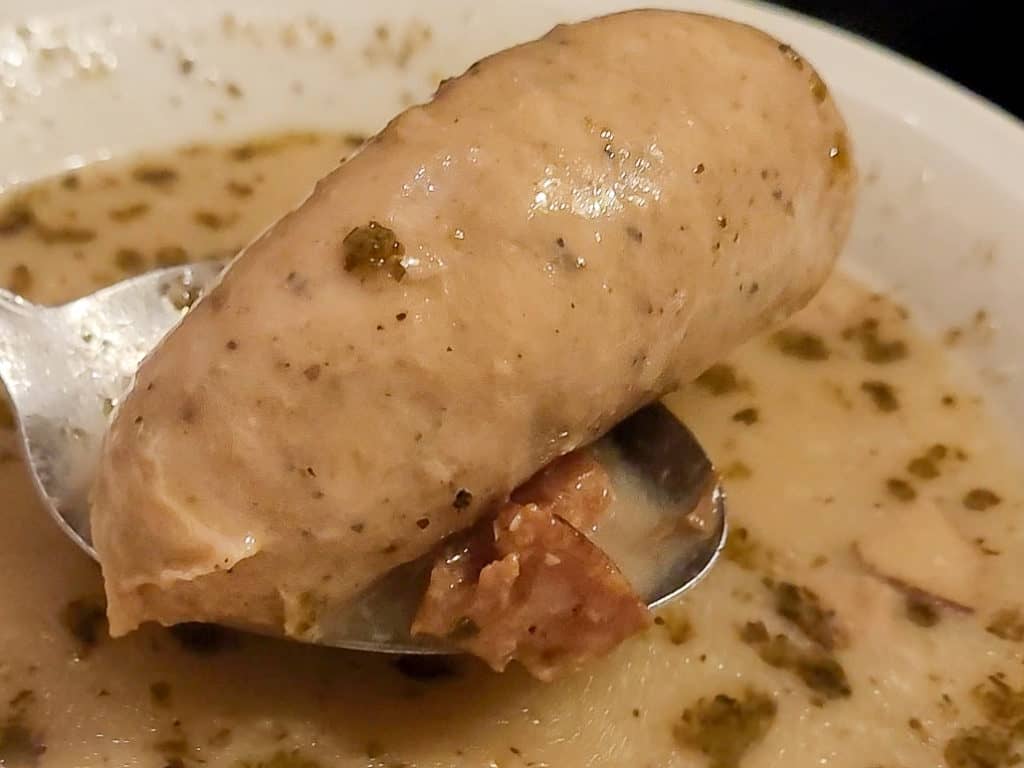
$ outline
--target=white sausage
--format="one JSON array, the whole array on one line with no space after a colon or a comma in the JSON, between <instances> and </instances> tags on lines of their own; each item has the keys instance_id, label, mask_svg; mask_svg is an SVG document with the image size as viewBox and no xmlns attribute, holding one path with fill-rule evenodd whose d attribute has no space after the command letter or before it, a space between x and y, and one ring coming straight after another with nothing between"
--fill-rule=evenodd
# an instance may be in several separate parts
<instances>
[{"instance_id":1,"label":"white sausage","mask_svg":"<svg viewBox=\"0 0 1024 768\"><path fill-rule=\"evenodd\" d=\"M757 30L711 17L664 11L636 11L557 28L540 40L491 56L440 88L433 101L400 114L357 155L319 183L313 196L247 249L222 281L144 363L109 435L94 496L93 533L104 571L112 633L121 634L146 621L210 620L316 640L321 609L342 604L389 568L422 554L488 512L548 460L591 441L635 409L693 378L737 344L788 316L811 298L828 274L848 230L856 183L843 122L817 74L790 49ZM375 241L382 267L366 262Z\"/></svg>"}]
</instances>

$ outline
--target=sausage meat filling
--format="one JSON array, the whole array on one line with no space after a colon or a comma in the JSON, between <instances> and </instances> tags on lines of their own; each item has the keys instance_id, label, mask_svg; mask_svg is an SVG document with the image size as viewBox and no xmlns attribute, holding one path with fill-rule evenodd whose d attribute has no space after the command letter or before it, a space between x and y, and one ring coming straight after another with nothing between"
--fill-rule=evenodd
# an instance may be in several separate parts
<instances>
[{"instance_id":1,"label":"sausage meat filling","mask_svg":"<svg viewBox=\"0 0 1024 768\"><path fill-rule=\"evenodd\" d=\"M612 497L611 481L600 463L583 449L558 459L521 486L493 519L480 522L471 531L445 546L432 570L430 583L413 625L413 632L441 637L485 660L493 669L501 671L515 658L537 678L547 681L613 649L619 642L650 624L649 611L617 567L583 532L596 526Z\"/></svg>"}]
</instances>

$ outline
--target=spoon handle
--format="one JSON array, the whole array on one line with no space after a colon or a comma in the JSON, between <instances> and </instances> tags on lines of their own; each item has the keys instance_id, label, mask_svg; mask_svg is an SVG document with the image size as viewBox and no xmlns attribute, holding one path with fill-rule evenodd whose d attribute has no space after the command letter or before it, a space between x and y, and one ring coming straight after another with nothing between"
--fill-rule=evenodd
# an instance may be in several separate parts
<instances>
[{"instance_id":1,"label":"spoon handle","mask_svg":"<svg viewBox=\"0 0 1024 768\"><path fill-rule=\"evenodd\" d=\"M9 390L16 385L17 369L28 344L31 344L32 333L30 324L33 320L37 307L13 292L0 288L0 380Z\"/></svg>"},{"instance_id":2,"label":"spoon handle","mask_svg":"<svg viewBox=\"0 0 1024 768\"><path fill-rule=\"evenodd\" d=\"M0 323L4 322L10 317L27 317L33 310L35 306L17 294L5 289L0 288ZM4 327L0 324L0 328Z\"/></svg>"}]
</instances>

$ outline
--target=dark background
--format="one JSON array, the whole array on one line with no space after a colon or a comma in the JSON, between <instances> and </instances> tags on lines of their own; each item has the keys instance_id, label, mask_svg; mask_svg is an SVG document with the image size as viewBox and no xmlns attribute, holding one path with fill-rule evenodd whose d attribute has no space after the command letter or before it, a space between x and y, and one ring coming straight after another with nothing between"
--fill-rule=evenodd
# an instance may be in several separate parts
<instances>
[{"instance_id":1,"label":"dark background","mask_svg":"<svg viewBox=\"0 0 1024 768\"><path fill-rule=\"evenodd\" d=\"M1023 7L1015 0L994 1L910 0L775 0L777 4L817 17L871 39L923 63L955 80L1020 117L1024 118L1024 22L1016 23Z\"/></svg>"}]
</instances>

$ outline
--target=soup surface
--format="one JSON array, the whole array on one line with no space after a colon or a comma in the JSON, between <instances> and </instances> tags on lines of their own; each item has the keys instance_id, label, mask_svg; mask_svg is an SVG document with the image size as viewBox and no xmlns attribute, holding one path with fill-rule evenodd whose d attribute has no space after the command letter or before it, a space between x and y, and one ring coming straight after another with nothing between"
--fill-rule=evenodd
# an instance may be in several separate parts
<instances>
[{"instance_id":1,"label":"soup surface","mask_svg":"<svg viewBox=\"0 0 1024 768\"><path fill-rule=\"evenodd\" d=\"M752 342L668 402L692 426L727 478L732 535L726 558L695 592L661 612L654 626L584 672L551 685L514 671L498 676L471 660L386 659L240 635L209 627L149 628L114 642L106 636L99 571L52 523L38 502L17 451L10 413L0 407L0 766L234 766L252 768L491 766L856 766L1009 766L1024 747L1024 603L1019 572L1024 549L1024 464L1003 439L969 378L950 367L944 345L915 331L909 311L839 273L812 304L783 331ZM104 163L6 195L0 201L0 283L38 302L59 303L154 266L228 256L309 191L311 184L358 144L358 137L296 133L223 146L193 146L124 163Z\"/></svg>"}]
</instances>

